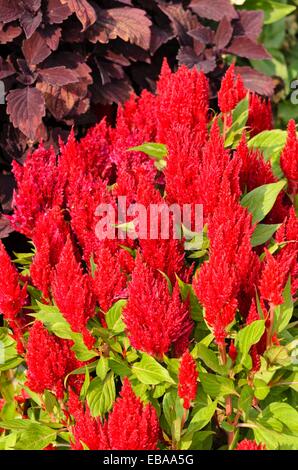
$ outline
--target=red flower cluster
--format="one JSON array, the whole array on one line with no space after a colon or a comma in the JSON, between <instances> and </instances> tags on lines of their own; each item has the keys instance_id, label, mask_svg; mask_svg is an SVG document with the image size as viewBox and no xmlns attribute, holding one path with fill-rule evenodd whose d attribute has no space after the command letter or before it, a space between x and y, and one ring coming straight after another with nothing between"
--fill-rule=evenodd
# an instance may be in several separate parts
<instances>
[{"instance_id":1,"label":"red flower cluster","mask_svg":"<svg viewBox=\"0 0 298 470\"><path fill-rule=\"evenodd\" d=\"M144 405L138 397L134 394L129 380L125 377L120 395L117 399L112 410L104 424L101 423L99 418L96 419L91 417L87 406L84 411L83 405L72 391L68 403L70 412L75 420L75 424L72 429L72 431L75 441L71 447L78 450L83 449L82 441L90 450L156 450L160 431L157 414L154 408L151 404Z\"/></svg>"},{"instance_id":2,"label":"red flower cluster","mask_svg":"<svg viewBox=\"0 0 298 470\"><path fill-rule=\"evenodd\" d=\"M294 194L294 195L298 193L298 139L296 131L296 124L294 120L290 120L288 124L288 135L286 145L281 155L280 160L280 164L285 176L288 180L288 189L290 193Z\"/></svg>"},{"instance_id":3,"label":"red flower cluster","mask_svg":"<svg viewBox=\"0 0 298 470\"><path fill-rule=\"evenodd\" d=\"M2 313L5 319L9 321L10 326L13 330L14 336L18 343L18 347L20 352L22 351L22 339L23 333L22 329L24 326L24 320L21 315L22 308L25 304L27 295L26 286L21 287L18 273L16 269L12 264L9 256L6 251L2 242L0 240L0 274L1 278L0 289L0 313Z\"/></svg>"},{"instance_id":4,"label":"red flower cluster","mask_svg":"<svg viewBox=\"0 0 298 470\"><path fill-rule=\"evenodd\" d=\"M195 399L198 385L197 380L198 374L195 361L188 351L186 351L182 356L179 370L178 393L179 397L183 399L183 407L188 410L191 406L191 402Z\"/></svg>"},{"instance_id":5,"label":"red flower cluster","mask_svg":"<svg viewBox=\"0 0 298 470\"><path fill-rule=\"evenodd\" d=\"M138 256L136 263L128 289L128 302L124 310L124 321L126 325L129 337L132 344L135 348L153 355L160 358L169 351L172 347L176 355L182 354L188 345L190 335L193 325L189 315L188 306L180 300L178 284L175 285L172 296L169 291L169 287L165 278L157 271L151 268Z\"/></svg>"},{"instance_id":6,"label":"red flower cluster","mask_svg":"<svg viewBox=\"0 0 298 470\"><path fill-rule=\"evenodd\" d=\"M259 444L256 443L256 441L247 439L244 439L237 444L236 450L266 450L265 445L261 443Z\"/></svg>"},{"instance_id":7,"label":"red flower cluster","mask_svg":"<svg viewBox=\"0 0 298 470\"><path fill-rule=\"evenodd\" d=\"M30 331L27 349L26 358L28 367L27 384L30 389L38 393L43 393L46 389L55 392L58 398L63 398L64 386L64 378L73 370L81 366L80 362L76 358L74 352L70 349L72 345L70 341L61 339L48 332L41 322L35 321Z\"/></svg>"}]
</instances>

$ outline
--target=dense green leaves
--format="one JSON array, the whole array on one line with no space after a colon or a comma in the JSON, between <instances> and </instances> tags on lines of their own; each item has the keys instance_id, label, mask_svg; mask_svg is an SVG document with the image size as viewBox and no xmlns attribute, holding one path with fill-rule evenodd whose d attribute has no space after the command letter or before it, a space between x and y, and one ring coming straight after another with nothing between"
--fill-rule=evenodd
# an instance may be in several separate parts
<instances>
[{"instance_id":1,"label":"dense green leaves","mask_svg":"<svg viewBox=\"0 0 298 470\"><path fill-rule=\"evenodd\" d=\"M156 385L160 383L165 382L174 383L173 379L171 378L167 369L162 366L152 357L144 353L142 357L141 361L133 364L132 369L133 374L136 376L141 383L148 384Z\"/></svg>"},{"instance_id":2,"label":"dense green leaves","mask_svg":"<svg viewBox=\"0 0 298 470\"><path fill-rule=\"evenodd\" d=\"M282 180L281 181L274 183L267 184L256 188L244 196L241 201L242 206L247 208L253 217L253 223L257 223L264 219L266 215L270 212L280 192L286 185L286 181Z\"/></svg>"},{"instance_id":3,"label":"dense green leaves","mask_svg":"<svg viewBox=\"0 0 298 470\"><path fill-rule=\"evenodd\" d=\"M257 320L246 326L241 330L239 332L237 336L237 346L242 354L242 362L244 361L252 345L258 343L262 336L265 330L265 320Z\"/></svg>"},{"instance_id":4,"label":"dense green leaves","mask_svg":"<svg viewBox=\"0 0 298 470\"><path fill-rule=\"evenodd\" d=\"M92 380L87 393L87 402L90 409L91 415L95 417L102 416L109 411L112 407L115 400L116 394L115 384L114 379L114 373L109 373L103 381L99 377Z\"/></svg>"}]
</instances>

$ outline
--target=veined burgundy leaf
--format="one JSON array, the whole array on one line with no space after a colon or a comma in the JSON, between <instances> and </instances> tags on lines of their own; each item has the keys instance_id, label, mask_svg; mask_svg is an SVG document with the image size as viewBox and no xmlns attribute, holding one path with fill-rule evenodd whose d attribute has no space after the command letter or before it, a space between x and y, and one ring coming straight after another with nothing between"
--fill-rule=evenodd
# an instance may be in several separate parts
<instances>
[{"instance_id":1,"label":"veined burgundy leaf","mask_svg":"<svg viewBox=\"0 0 298 470\"><path fill-rule=\"evenodd\" d=\"M14 67L12 63L8 60L4 60L1 56L0 58L0 79L3 79L12 75L16 72Z\"/></svg>"},{"instance_id":2,"label":"veined burgundy leaf","mask_svg":"<svg viewBox=\"0 0 298 470\"><path fill-rule=\"evenodd\" d=\"M29 39L33 34L39 26L42 20L42 13L40 10L36 15L30 14L32 13L26 10L23 14L20 19L20 23L24 31L26 38Z\"/></svg>"},{"instance_id":3,"label":"veined burgundy leaf","mask_svg":"<svg viewBox=\"0 0 298 470\"><path fill-rule=\"evenodd\" d=\"M38 72L43 81L51 85L63 86L68 84L78 82L78 77L76 73L72 70L68 69L64 66L59 66L57 67L53 67L49 68L39 69Z\"/></svg>"},{"instance_id":4,"label":"veined burgundy leaf","mask_svg":"<svg viewBox=\"0 0 298 470\"><path fill-rule=\"evenodd\" d=\"M190 30L196 29L199 23L196 15L195 15L189 10L185 10L181 4L176 4L163 5L159 5L160 10L164 12L169 18L171 22L172 27L175 34L179 39L180 44L185 45L191 45L192 41L187 33Z\"/></svg>"},{"instance_id":5,"label":"veined burgundy leaf","mask_svg":"<svg viewBox=\"0 0 298 470\"><path fill-rule=\"evenodd\" d=\"M160 28L155 25L152 25L151 29L151 33L150 50L151 54L155 54L155 53L159 48L160 47L174 37L174 34L170 31L163 29Z\"/></svg>"},{"instance_id":6,"label":"veined burgundy leaf","mask_svg":"<svg viewBox=\"0 0 298 470\"><path fill-rule=\"evenodd\" d=\"M225 16L229 19L234 19L238 17L238 15L236 11L229 0L192 0L189 6L196 13L203 18L207 18L212 20L219 21Z\"/></svg>"},{"instance_id":7,"label":"veined burgundy leaf","mask_svg":"<svg viewBox=\"0 0 298 470\"><path fill-rule=\"evenodd\" d=\"M243 10L239 12L239 22L236 23L234 31L235 34L241 36L245 36L252 40L256 41L259 36L260 36L262 29L264 18L264 12L260 10L252 11Z\"/></svg>"},{"instance_id":8,"label":"veined burgundy leaf","mask_svg":"<svg viewBox=\"0 0 298 470\"><path fill-rule=\"evenodd\" d=\"M226 52L250 59L270 59L271 56L262 44L259 44L245 37L236 37L232 42L230 46L226 50Z\"/></svg>"},{"instance_id":9,"label":"veined burgundy leaf","mask_svg":"<svg viewBox=\"0 0 298 470\"><path fill-rule=\"evenodd\" d=\"M231 22L225 15L222 20L221 20L219 24L214 38L214 42L218 50L221 50L227 46L230 41L232 37L233 32L233 28L231 24Z\"/></svg>"},{"instance_id":10,"label":"veined burgundy leaf","mask_svg":"<svg viewBox=\"0 0 298 470\"><path fill-rule=\"evenodd\" d=\"M76 14L77 17L81 23L83 27L83 31L84 31L93 24L94 24L97 18L96 12L95 11L91 4L86 0L61 0L61 4L66 4L72 12Z\"/></svg>"},{"instance_id":11,"label":"veined burgundy leaf","mask_svg":"<svg viewBox=\"0 0 298 470\"><path fill-rule=\"evenodd\" d=\"M72 13L67 4L63 4L60 0L48 0L47 3L47 17L49 21L50 24L59 24L69 17Z\"/></svg>"},{"instance_id":12,"label":"veined burgundy leaf","mask_svg":"<svg viewBox=\"0 0 298 470\"><path fill-rule=\"evenodd\" d=\"M24 3L28 10L33 11L31 12L36 12L41 6L41 0L22 0L23 4Z\"/></svg>"},{"instance_id":13,"label":"veined burgundy leaf","mask_svg":"<svg viewBox=\"0 0 298 470\"><path fill-rule=\"evenodd\" d=\"M53 51L57 50L60 40L62 32L62 28L54 25L47 25L44 29L40 31L40 33L43 37L45 40L48 47Z\"/></svg>"},{"instance_id":14,"label":"veined burgundy leaf","mask_svg":"<svg viewBox=\"0 0 298 470\"><path fill-rule=\"evenodd\" d=\"M195 29L188 31L188 34L195 39L200 42L201 42L206 45L209 44L213 44L214 42L214 32L211 28L204 26L203 25L199 23Z\"/></svg>"},{"instance_id":15,"label":"veined burgundy leaf","mask_svg":"<svg viewBox=\"0 0 298 470\"><path fill-rule=\"evenodd\" d=\"M7 96L7 111L10 117L10 119L14 127L18 128L29 138L34 141L35 139L37 129L41 123L42 119L45 115L45 101L43 96L40 91L33 87L26 87L19 89L11 90Z\"/></svg>"},{"instance_id":16,"label":"veined burgundy leaf","mask_svg":"<svg viewBox=\"0 0 298 470\"><path fill-rule=\"evenodd\" d=\"M4 216L0 214L0 239L2 239L8 237L9 235L13 230L9 220Z\"/></svg>"},{"instance_id":17,"label":"veined burgundy leaf","mask_svg":"<svg viewBox=\"0 0 298 470\"><path fill-rule=\"evenodd\" d=\"M268 96L272 96L274 92L274 84L273 79L266 75L260 72L255 70L248 66L235 66L235 72L241 75L244 82L245 87L250 90L262 95Z\"/></svg>"},{"instance_id":18,"label":"veined burgundy leaf","mask_svg":"<svg viewBox=\"0 0 298 470\"><path fill-rule=\"evenodd\" d=\"M24 10L24 6L17 0L0 0L0 22L6 23L19 19L22 14Z\"/></svg>"},{"instance_id":19,"label":"veined burgundy leaf","mask_svg":"<svg viewBox=\"0 0 298 470\"><path fill-rule=\"evenodd\" d=\"M28 39L24 40L22 48L24 56L29 66L30 65L36 65L43 61L50 55L51 51L46 42L45 38L37 31Z\"/></svg>"},{"instance_id":20,"label":"veined burgundy leaf","mask_svg":"<svg viewBox=\"0 0 298 470\"><path fill-rule=\"evenodd\" d=\"M94 86L94 103L110 104L115 103L122 103L126 101L129 97L133 90L130 83L126 80L113 80L112 82L107 84L103 86Z\"/></svg>"},{"instance_id":21,"label":"veined burgundy leaf","mask_svg":"<svg viewBox=\"0 0 298 470\"><path fill-rule=\"evenodd\" d=\"M12 197L14 186L14 179L12 175L10 174L0 174L0 202L2 209L2 210L7 211L11 210Z\"/></svg>"},{"instance_id":22,"label":"veined burgundy leaf","mask_svg":"<svg viewBox=\"0 0 298 470\"><path fill-rule=\"evenodd\" d=\"M124 66L128 66L130 65L130 61L123 55L115 52L109 49L106 51L105 58L108 60L117 64Z\"/></svg>"},{"instance_id":23,"label":"veined burgundy leaf","mask_svg":"<svg viewBox=\"0 0 298 470\"><path fill-rule=\"evenodd\" d=\"M150 19L146 17L146 12L140 9L136 8L122 7L124 8L115 8L107 10L100 10L99 17L96 24L90 31L89 36L90 41L95 42L108 43L110 39L115 39L118 37L125 41L132 43L146 50L148 50L150 46L151 33L150 29L151 23Z\"/></svg>"},{"instance_id":24,"label":"veined burgundy leaf","mask_svg":"<svg viewBox=\"0 0 298 470\"><path fill-rule=\"evenodd\" d=\"M6 44L12 41L22 33L22 29L19 26L7 25L0 24L0 44Z\"/></svg>"},{"instance_id":25,"label":"veined burgundy leaf","mask_svg":"<svg viewBox=\"0 0 298 470\"><path fill-rule=\"evenodd\" d=\"M179 65L183 65L181 64L187 65L187 67L191 68L193 67L198 63L199 59L198 55L197 55L192 47L188 46L183 46L179 49L177 57ZM203 44L202 47L204 47Z\"/></svg>"}]
</instances>

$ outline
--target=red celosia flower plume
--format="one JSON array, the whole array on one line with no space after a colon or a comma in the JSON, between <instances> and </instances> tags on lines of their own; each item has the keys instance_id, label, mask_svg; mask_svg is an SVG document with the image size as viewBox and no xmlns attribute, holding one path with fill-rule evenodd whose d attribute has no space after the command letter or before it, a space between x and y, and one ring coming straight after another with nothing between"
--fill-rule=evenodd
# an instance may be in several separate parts
<instances>
[{"instance_id":1,"label":"red celosia flower plume","mask_svg":"<svg viewBox=\"0 0 298 470\"><path fill-rule=\"evenodd\" d=\"M276 234L275 239L278 243L289 242L285 244L277 255L277 259L280 264L285 267L286 265L288 268L288 273L285 272L285 277L291 273L292 294L294 297L298 289L298 219L296 216L294 208L292 207L287 218L286 218Z\"/></svg>"},{"instance_id":2,"label":"red celosia flower plume","mask_svg":"<svg viewBox=\"0 0 298 470\"><path fill-rule=\"evenodd\" d=\"M58 168L56 165L56 156L53 148L46 150L41 144L38 149L28 156L23 166L13 161L13 170L17 184L17 189L14 194L14 213L12 217L12 222L16 230L29 237L32 236L38 217L53 206L62 204L63 197L62 194L62 189L58 180Z\"/></svg>"},{"instance_id":3,"label":"red celosia flower plume","mask_svg":"<svg viewBox=\"0 0 298 470\"><path fill-rule=\"evenodd\" d=\"M129 380L125 377L119 399L117 398L112 411L109 416L108 421L109 450L156 450L159 436L159 424L156 412L152 404L144 405L138 397L134 393L131 387Z\"/></svg>"},{"instance_id":4,"label":"red celosia flower plume","mask_svg":"<svg viewBox=\"0 0 298 470\"><path fill-rule=\"evenodd\" d=\"M70 348L72 344L70 341L59 338L47 331L41 322L36 320L30 331L27 347L27 351L26 358L28 367L27 380L27 384L30 389L38 393L43 393L46 389L55 393L58 398L63 398L64 386L65 377L73 370L80 367L81 363L76 359L74 353Z\"/></svg>"},{"instance_id":5,"label":"red celosia flower plume","mask_svg":"<svg viewBox=\"0 0 298 470\"><path fill-rule=\"evenodd\" d=\"M51 209L40 216L36 224L32 237L36 249L36 253L30 268L30 272L33 283L35 287L42 291L44 298L49 298L53 268L57 265L69 231L69 227L64 219L63 212L60 207L56 206Z\"/></svg>"},{"instance_id":6,"label":"red celosia flower plume","mask_svg":"<svg viewBox=\"0 0 298 470\"><path fill-rule=\"evenodd\" d=\"M183 399L183 406L185 409L189 409L193 400L195 400L198 384L197 382L198 374L195 361L189 352L190 351L185 351L182 356L179 370L178 381L178 393L179 397Z\"/></svg>"},{"instance_id":7,"label":"red celosia flower plume","mask_svg":"<svg viewBox=\"0 0 298 470\"><path fill-rule=\"evenodd\" d=\"M210 241L210 258L208 263L204 263L193 280L194 289L199 299L205 308L205 319L212 328L218 343L223 343L226 335L226 327L234 320L238 303L238 298L242 288L253 290L253 285L247 286L248 277L247 273L253 261L257 262L257 258L252 249L250 240L253 230L251 223L251 215L239 203L235 197L227 189L220 194L220 202L210 220L208 228L208 234Z\"/></svg>"},{"instance_id":8,"label":"red celosia flower plume","mask_svg":"<svg viewBox=\"0 0 298 470\"><path fill-rule=\"evenodd\" d=\"M128 252L120 248L115 247L113 241L105 240L99 245L94 257L94 261L96 265L96 269L92 283L95 296L101 309L105 312L107 312L116 300L127 297L126 287L129 270L129 263L133 263L133 258Z\"/></svg>"},{"instance_id":9,"label":"red celosia flower plume","mask_svg":"<svg viewBox=\"0 0 298 470\"><path fill-rule=\"evenodd\" d=\"M208 81L205 75L194 68L190 70L185 66L181 66L176 73L172 73L165 59L162 68L160 78L157 84L158 124L157 141L165 143L168 141L168 133L174 122L195 128L198 124L202 128L206 126L209 103L209 88Z\"/></svg>"},{"instance_id":10,"label":"red celosia flower plume","mask_svg":"<svg viewBox=\"0 0 298 470\"><path fill-rule=\"evenodd\" d=\"M86 327L87 322L95 313L95 300L91 286L91 281L88 275L83 273L80 264L76 259L72 242L69 236L61 253L60 259L53 274L52 288L52 292L56 303L61 312L69 323L73 331L82 333L86 344L89 348L93 345L94 339Z\"/></svg>"},{"instance_id":11,"label":"red celosia flower plume","mask_svg":"<svg viewBox=\"0 0 298 470\"><path fill-rule=\"evenodd\" d=\"M254 440L244 439L237 444L236 450L252 450L250 451L259 450L266 450L266 449L265 445L261 443L259 444Z\"/></svg>"},{"instance_id":12,"label":"red celosia flower plume","mask_svg":"<svg viewBox=\"0 0 298 470\"><path fill-rule=\"evenodd\" d=\"M248 129L250 132L250 136L252 137L266 130L271 130L273 126L273 118L271 105L270 101L263 98L254 93L250 93L249 100L249 114L247 124Z\"/></svg>"},{"instance_id":13,"label":"red celosia flower plume","mask_svg":"<svg viewBox=\"0 0 298 470\"><path fill-rule=\"evenodd\" d=\"M178 284L175 285L172 296L170 293L166 279L157 271L147 266L142 260L140 256L137 256L136 265L132 275L132 279L128 288L129 298L123 313L128 335L132 344L135 348L148 353L159 358L169 351L170 347L179 344L183 338L184 348L187 347L189 336L192 329L192 324L187 306L180 299Z\"/></svg>"},{"instance_id":14,"label":"red celosia flower plume","mask_svg":"<svg viewBox=\"0 0 298 470\"><path fill-rule=\"evenodd\" d=\"M269 302L272 305L278 306L284 302L282 294L286 283L288 279L289 272L293 263L297 256L296 252L291 253L290 256L285 258L275 257L265 248L266 256L262 271L259 288L262 298Z\"/></svg>"},{"instance_id":15,"label":"red celosia flower plume","mask_svg":"<svg viewBox=\"0 0 298 470\"><path fill-rule=\"evenodd\" d=\"M288 132L287 141L280 158L280 165L283 172L288 181L288 190L290 194L297 194L298 190L298 140L296 132L296 124L294 120L290 120L288 124Z\"/></svg>"},{"instance_id":16,"label":"red celosia flower plume","mask_svg":"<svg viewBox=\"0 0 298 470\"><path fill-rule=\"evenodd\" d=\"M68 408L70 413L73 417L75 422L71 429L74 439L71 443L72 450L84 450L83 443L90 450L109 450L109 445L107 435L107 421L103 426L100 419L101 418L94 418L90 415L90 411L86 403L85 407L79 399L78 395L70 389L69 392Z\"/></svg>"},{"instance_id":17,"label":"red celosia flower plume","mask_svg":"<svg viewBox=\"0 0 298 470\"><path fill-rule=\"evenodd\" d=\"M19 276L17 270L13 265L6 251L2 242L0 240L0 274L1 278L0 289L0 313L3 314L4 318L9 321L10 326L13 330L14 336L18 343L18 347L20 352L22 351L22 329L25 325L23 320L19 315L21 312L22 308L25 304L27 295L26 286L21 287L19 283Z\"/></svg>"},{"instance_id":18,"label":"red celosia flower plume","mask_svg":"<svg viewBox=\"0 0 298 470\"><path fill-rule=\"evenodd\" d=\"M230 113L236 106L241 100L245 98L247 91L244 86L242 79L240 75L235 76L235 67L233 63L228 69L226 73L221 82L221 87L218 93L218 101L219 107L222 113Z\"/></svg>"}]
</instances>

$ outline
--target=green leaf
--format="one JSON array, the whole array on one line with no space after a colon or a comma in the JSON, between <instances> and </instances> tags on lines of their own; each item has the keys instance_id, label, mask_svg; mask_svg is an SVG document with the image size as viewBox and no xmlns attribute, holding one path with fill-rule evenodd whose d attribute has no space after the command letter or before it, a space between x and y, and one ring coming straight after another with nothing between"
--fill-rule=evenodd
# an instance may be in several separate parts
<instances>
[{"instance_id":1,"label":"green leaf","mask_svg":"<svg viewBox=\"0 0 298 470\"><path fill-rule=\"evenodd\" d=\"M28 420L14 419L16 420L10 420L6 422L1 422L1 427L5 429L11 429L17 431L17 440L14 449L19 450L41 450L48 445L53 442L56 438L57 432L45 425L35 422Z\"/></svg>"},{"instance_id":2,"label":"green leaf","mask_svg":"<svg viewBox=\"0 0 298 470\"><path fill-rule=\"evenodd\" d=\"M241 393L238 402L239 409L241 410L247 415L251 407L253 399L254 394L252 388L248 385L244 385L242 389L241 388Z\"/></svg>"},{"instance_id":3,"label":"green leaf","mask_svg":"<svg viewBox=\"0 0 298 470\"><path fill-rule=\"evenodd\" d=\"M264 24L271 24L276 22L290 14L295 11L296 7L292 5L287 5L283 3L271 0L246 0L244 7L247 9L259 9L264 11L265 16L264 20Z\"/></svg>"},{"instance_id":4,"label":"green leaf","mask_svg":"<svg viewBox=\"0 0 298 470\"><path fill-rule=\"evenodd\" d=\"M287 348L283 346L273 346L266 350L264 354L264 356L271 366L272 365L281 365L286 367L287 366L291 364L291 359L288 352Z\"/></svg>"},{"instance_id":5,"label":"green leaf","mask_svg":"<svg viewBox=\"0 0 298 470\"><path fill-rule=\"evenodd\" d=\"M266 215L270 212L281 190L285 187L286 183L285 179L281 181L260 186L248 193L242 198L241 203L242 206L247 208L249 212L253 215L253 224L257 223L264 219Z\"/></svg>"},{"instance_id":6,"label":"green leaf","mask_svg":"<svg viewBox=\"0 0 298 470\"><path fill-rule=\"evenodd\" d=\"M59 408L58 407L58 402L54 394L47 390L45 390L44 395L44 402L46 407L46 411L47 409L48 413L52 413L55 407Z\"/></svg>"},{"instance_id":7,"label":"green leaf","mask_svg":"<svg viewBox=\"0 0 298 470\"><path fill-rule=\"evenodd\" d=\"M217 402L212 402L206 406L196 411L193 417L190 422L188 429L190 432L194 431L198 431L205 427L211 420L216 410L217 404Z\"/></svg>"},{"instance_id":8,"label":"green leaf","mask_svg":"<svg viewBox=\"0 0 298 470\"><path fill-rule=\"evenodd\" d=\"M249 110L249 104L248 95L242 100L240 101L232 113L232 126L228 130L226 134L225 143L225 147L231 146L239 141L244 129L248 118Z\"/></svg>"},{"instance_id":9,"label":"green leaf","mask_svg":"<svg viewBox=\"0 0 298 470\"><path fill-rule=\"evenodd\" d=\"M109 361L109 366L114 373L122 378L128 376L130 376L132 372L130 368L125 361L120 359L121 358L110 358Z\"/></svg>"},{"instance_id":10,"label":"green leaf","mask_svg":"<svg viewBox=\"0 0 298 470\"><path fill-rule=\"evenodd\" d=\"M253 428L254 436L258 443L264 443L268 450L297 450L298 446L298 437L288 433L285 433L284 430L281 432L279 432L264 426L259 423L254 423Z\"/></svg>"},{"instance_id":11,"label":"green leaf","mask_svg":"<svg viewBox=\"0 0 298 470\"><path fill-rule=\"evenodd\" d=\"M87 402L90 409L90 412L93 417L102 416L109 411L112 407L116 397L116 392L113 373L109 373L103 382L101 380L99 377L93 379L89 387L87 394Z\"/></svg>"},{"instance_id":12,"label":"green leaf","mask_svg":"<svg viewBox=\"0 0 298 470\"><path fill-rule=\"evenodd\" d=\"M255 397L259 400L264 400L270 392L270 388L263 380L256 378L254 380L254 393Z\"/></svg>"},{"instance_id":13,"label":"green leaf","mask_svg":"<svg viewBox=\"0 0 298 470\"><path fill-rule=\"evenodd\" d=\"M191 317L193 320L198 321L202 320L202 309L198 301L198 299L193 290L192 284L188 284L183 281L177 276L176 277L178 283L181 295L183 301L189 300Z\"/></svg>"},{"instance_id":14,"label":"green leaf","mask_svg":"<svg viewBox=\"0 0 298 470\"><path fill-rule=\"evenodd\" d=\"M227 368L219 364L219 362L218 358L214 352L206 347L205 345L201 343L197 343L191 352L191 356L192 355L194 359L196 359L200 358L207 366L207 367L221 375L225 375L227 372Z\"/></svg>"},{"instance_id":15,"label":"green leaf","mask_svg":"<svg viewBox=\"0 0 298 470\"><path fill-rule=\"evenodd\" d=\"M85 370L85 379L80 392L80 400L83 401L85 400L90 383L90 376L89 371L86 365Z\"/></svg>"},{"instance_id":16,"label":"green leaf","mask_svg":"<svg viewBox=\"0 0 298 470\"><path fill-rule=\"evenodd\" d=\"M96 374L103 382L109 370L109 361L107 357L101 356L97 364L96 369Z\"/></svg>"},{"instance_id":17,"label":"green leaf","mask_svg":"<svg viewBox=\"0 0 298 470\"><path fill-rule=\"evenodd\" d=\"M217 398L223 396L231 394L237 394L234 387L234 383L232 379L215 375L204 373L200 373L200 381L205 392L213 398Z\"/></svg>"},{"instance_id":18,"label":"green leaf","mask_svg":"<svg viewBox=\"0 0 298 470\"><path fill-rule=\"evenodd\" d=\"M136 376L141 383L148 384L156 385L165 382L174 383L173 379L170 376L167 370L163 367L152 357L144 353L140 362L133 364L132 369L133 374Z\"/></svg>"},{"instance_id":19,"label":"green leaf","mask_svg":"<svg viewBox=\"0 0 298 470\"><path fill-rule=\"evenodd\" d=\"M0 371L5 371L17 367L24 359L18 355L16 348L16 343L12 337L11 338L11 333L9 329L4 327L0 327Z\"/></svg>"},{"instance_id":20,"label":"green leaf","mask_svg":"<svg viewBox=\"0 0 298 470\"><path fill-rule=\"evenodd\" d=\"M173 390L171 390L164 395L163 402L163 412L166 420L171 430L171 428L172 424L175 418L175 406L177 398L177 392Z\"/></svg>"},{"instance_id":21,"label":"green leaf","mask_svg":"<svg viewBox=\"0 0 298 470\"><path fill-rule=\"evenodd\" d=\"M282 305L275 307L275 311L277 319L276 325L276 329L278 333L282 332L288 325L293 315L294 306L292 297L291 292L291 276L289 278L283 292L283 297L284 301Z\"/></svg>"},{"instance_id":22,"label":"green leaf","mask_svg":"<svg viewBox=\"0 0 298 470\"><path fill-rule=\"evenodd\" d=\"M264 131L258 134L248 141L248 146L251 150L251 148L258 149L263 152L265 159L268 160L273 156L278 156L282 150L286 143L287 137L287 132L279 129L270 130Z\"/></svg>"},{"instance_id":23,"label":"green leaf","mask_svg":"<svg viewBox=\"0 0 298 470\"><path fill-rule=\"evenodd\" d=\"M81 361L88 361L95 357L99 356L98 355L95 351L89 350L85 344L82 335L79 333L73 333L72 331L71 338L74 342L74 344L71 348L74 352L77 358Z\"/></svg>"},{"instance_id":24,"label":"green leaf","mask_svg":"<svg viewBox=\"0 0 298 470\"><path fill-rule=\"evenodd\" d=\"M243 363L252 345L258 343L262 336L265 330L265 320L256 320L239 331L237 335L237 344L242 355L241 363Z\"/></svg>"},{"instance_id":25,"label":"green leaf","mask_svg":"<svg viewBox=\"0 0 298 470\"><path fill-rule=\"evenodd\" d=\"M149 156L152 157L157 160L157 161L162 160L167 156L167 149L166 145L158 143L144 143L144 144L137 146L129 148L128 151L138 151L143 152Z\"/></svg>"},{"instance_id":26,"label":"green leaf","mask_svg":"<svg viewBox=\"0 0 298 470\"><path fill-rule=\"evenodd\" d=\"M109 329L110 329L116 334L122 333L125 329L125 325L122 320L122 311L127 302L126 300L122 299L120 299L112 306L105 316L105 319L107 323Z\"/></svg>"},{"instance_id":27,"label":"green leaf","mask_svg":"<svg viewBox=\"0 0 298 470\"><path fill-rule=\"evenodd\" d=\"M261 245L265 243L272 238L273 235L278 229L281 225L282 224L258 224L255 229L252 236L251 241L252 246L255 247Z\"/></svg>"}]
</instances>

